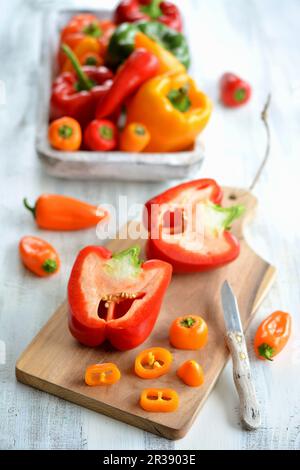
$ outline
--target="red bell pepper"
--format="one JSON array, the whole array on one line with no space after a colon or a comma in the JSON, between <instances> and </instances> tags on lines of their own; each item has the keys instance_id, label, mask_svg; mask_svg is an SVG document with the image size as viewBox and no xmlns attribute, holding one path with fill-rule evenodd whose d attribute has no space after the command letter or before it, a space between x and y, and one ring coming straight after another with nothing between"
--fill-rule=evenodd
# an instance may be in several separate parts
<instances>
[{"instance_id":1,"label":"red bell pepper","mask_svg":"<svg viewBox=\"0 0 300 470\"><path fill-rule=\"evenodd\" d=\"M87 148L93 151L107 151L115 149L117 145L117 141L118 131L116 125L112 122L108 120L99 120L95 119L89 123L85 130L84 137L84 141Z\"/></svg>"},{"instance_id":2,"label":"red bell pepper","mask_svg":"<svg viewBox=\"0 0 300 470\"><path fill-rule=\"evenodd\" d=\"M239 255L240 249L239 241L229 232L231 222L243 213L243 206L233 206L229 208L223 208L219 205L222 198L222 190L213 179L200 179L179 185L155 197L146 203L145 207L144 220L149 232L146 250L148 258L152 257L166 261L172 264L175 273L197 272L215 268L234 260Z\"/></svg>"},{"instance_id":3,"label":"red bell pepper","mask_svg":"<svg viewBox=\"0 0 300 470\"><path fill-rule=\"evenodd\" d=\"M122 0L115 10L114 21L118 24L126 22L134 22L144 20L148 21L155 20L164 24L167 26L180 32L182 31L182 22L181 15L178 8L172 2L157 0Z\"/></svg>"},{"instance_id":4,"label":"red bell pepper","mask_svg":"<svg viewBox=\"0 0 300 470\"><path fill-rule=\"evenodd\" d=\"M116 349L123 350L134 348L143 343L150 334L156 321L164 295L171 279L172 267L167 263L157 260L146 261L142 265L139 259L140 247L133 247L118 254L114 254L104 247L88 246L79 253L72 270L68 285L69 319L69 327L72 334L78 341L91 347L99 346L107 338Z\"/></svg>"},{"instance_id":5,"label":"red bell pepper","mask_svg":"<svg viewBox=\"0 0 300 470\"><path fill-rule=\"evenodd\" d=\"M51 97L50 116L50 121L64 116L68 116L74 118L83 126L92 119L93 119L98 100L107 93L112 84L112 79L113 75L111 71L103 66L99 67L89 66L81 67L77 59L68 46L64 45L63 48L74 67L75 73L70 72L66 72L58 76L53 84Z\"/></svg>"},{"instance_id":6,"label":"red bell pepper","mask_svg":"<svg viewBox=\"0 0 300 470\"><path fill-rule=\"evenodd\" d=\"M119 70L114 79L113 84L108 93L100 99L97 107L96 114L97 119L101 119L114 113L124 102L132 94L145 82L157 74L159 70L159 61L153 54L143 49L136 49L129 57Z\"/></svg>"},{"instance_id":7,"label":"red bell pepper","mask_svg":"<svg viewBox=\"0 0 300 470\"><path fill-rule=\"evenodd\" d=\"M80 35L81 38L85 36L85 35L89 35L93 37L101 37L102 33L101 23L99 19L94 15L90 13L80 13L80 14L73 16L67 24L61 31L61 42L64 43L69 36L75 34Z\"/></svg>"},{"instance_id":8,"label":"red bell pepper","mask_svg":"<svg viewBox=\"0 0 300 470\"><path fill-rule=\"evenodd\" d=\"M220 100L223 105L229 107L238 107L242 105L247 103L250 99L251 95L251 86L245 81L239 77L232 73L226 73L221 77L220 84Z\"/></svg>"}]
</instances>

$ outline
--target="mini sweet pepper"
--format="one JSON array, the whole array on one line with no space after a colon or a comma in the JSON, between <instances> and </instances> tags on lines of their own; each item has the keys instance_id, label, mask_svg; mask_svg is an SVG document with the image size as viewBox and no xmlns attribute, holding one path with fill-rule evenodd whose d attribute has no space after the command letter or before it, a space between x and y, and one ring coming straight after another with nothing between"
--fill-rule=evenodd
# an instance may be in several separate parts
<instances>
[{"instance_id":1,"label":"mini sweet pepper","mask_svg":"<svg viewBox=\"0 0 300 470\"><path fill-rule=\"evenodd\" d=\"M185 73L157 76L143 84L129 103L127 109L127 123L138 122L146 126L150 133L151 137L149 144L145 149L146 152L173 152L188 149L194 142L197 136L204 128L209 120L212 108L211 102L207 96L197 88L195 83L192 78Z\"/></svg>"},{"instance_id":2,"label":"mini sweet pepper","mask_svg":"<svg viewBox=\"0 0 300 470\"><path fill-rule=\"evenodd\" d=\"M100 345L105 339L109 340L114 347L120 350L126 350L134 348L144 342L151 332L156 321L165 292L171 280L172 269L169 264L158 260L152 260L141 263L139 259L140 247L133 247L120 253L114 254L106 248L99 246L88 246L79 253L72 270L68 285L69 319L69 327L72 334L79 342L92 347Z\"/></svg>"}]
</instances>

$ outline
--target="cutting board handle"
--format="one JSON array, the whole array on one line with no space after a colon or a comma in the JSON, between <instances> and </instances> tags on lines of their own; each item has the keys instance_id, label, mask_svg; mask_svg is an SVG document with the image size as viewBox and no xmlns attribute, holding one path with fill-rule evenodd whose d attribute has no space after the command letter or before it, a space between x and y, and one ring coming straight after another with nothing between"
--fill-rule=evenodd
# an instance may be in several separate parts
<instances>
[{"instance_id":1,"label":"cutting board handle","mask_svg":"<svg viewBox=\"0 0 300 470\"><path fill-rule=\"evenodd\" d=\"M226 340L232 356L233 368L233 376L240 401L240 413L243 426L248 430L255 430L260 426L261 422L260 412L252 379L247 351L245 341L242 335L237 332L228 331L226 335Z\"/></svg>"}]
</instances>

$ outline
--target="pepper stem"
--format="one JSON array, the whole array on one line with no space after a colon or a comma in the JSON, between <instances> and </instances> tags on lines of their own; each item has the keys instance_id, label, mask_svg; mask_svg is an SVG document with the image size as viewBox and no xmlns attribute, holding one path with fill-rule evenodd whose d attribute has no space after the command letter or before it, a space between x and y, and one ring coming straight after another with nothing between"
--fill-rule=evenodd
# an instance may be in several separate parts
<instances>
[{"instance_id":1,"label":"pepper stem","mask_svg":"<svg viewBox=\"0 0 300 470\"><path fill-rule=\"evenodd\" d=\"M32 212L34 219L36 215L36 207L34 206L30 206L28 202L27 198L23 198L23 203L26 208L27 209Z\"/></svg>"},{"instance_id":2,"label":"pepper stem","mask_svg":"<svg viewBox=\"0 0 300 470\"><path fill-rule=\"evenodd\" d=\"M187 85L178 89L174 89L169 92L167 96L174 108L181 112L186 112L190 109L191 105L191 101L188 94L189 89L188 85Z\"/></svg>"},{"instance_id":3,"label":"pepper stem","mask_svg":"<svg viewBox=\"0 0 300 470\"><path fill-rule=\"evenodd\" d=\"M262 343L258 348L258 351L260 356L265 358L266 360L273 361L272 356L273 358L274 353L274 349L266 343Z\"/></svg>"},{"instance_id":4,"label":"pepper stem","mask_svg":"<svg viewBox=\"0 0 300 470\"><path fill-rule=\"evenodd\" d=\"M79 82L79 86L80 90L91 90L93 87L93 83L89 78L85 72L83 70L76 56L69 46L65 44L61 44L61 49L66 55L70 61L77 76Z\"/></svg>"},{"instance_id":5,"label":"pepper stem","mask_svg":"<svg viewBox=\"0 0 300 470\"><path fill-rule=\"evenodd\" d=\"M156 20L158 18L162 15L162 12L160 8L160 2L161 4L162 0L151 0L148 4L140 6L140 11L148 15L152 20Z\"/></svg>"},{"instance_id":6,"label":"pepper stem","mask_svg":"<svg viewBox=\"0 0 300 470\"><path fill-rule=\"evenodd\" d=\"M55 260L51 259L48 259L43 263L42 268L45 272L50 274L55 272L57 269L58 268L57 263Z\"/></svg>"}]
</instances>

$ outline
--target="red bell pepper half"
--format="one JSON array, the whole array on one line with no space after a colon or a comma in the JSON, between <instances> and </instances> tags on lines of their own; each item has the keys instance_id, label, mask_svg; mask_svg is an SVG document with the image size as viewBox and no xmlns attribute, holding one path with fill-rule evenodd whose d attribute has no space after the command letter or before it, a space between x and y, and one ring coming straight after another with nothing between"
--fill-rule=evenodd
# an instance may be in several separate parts
<instances>
[{"instance_id":1,"label":"red bell pepper half","mask_svg":"<svg viewBox=\"0 0 300 470\"><path fill-rule=\"evenodd\" d=\"M78 341L88 346L93 347L100 345L107 338L116 349L125 350L134 348L143 343L150 334L158 316L163 298L171 279L172 268L169 264L159 260L150 260L143 263L139 260L140 247L134 247L116 254L103 247L89 246L79 252L72 270L68 285L69 319L69 327L72 334Z\"/></svg>"},{"instance_id":2,"label":"red bell pepper half","mask_svg":"<svg viewBox=\"0 0 300 470\"><path fill-rule=\"evenodd\" d=\"M224 208L220 206L222 191L219 185L212 179L200 179L179 185L155 197L145 204L144 222L148 229L149 233L146 250L148 257L160 259L172 264L175 273L199 272L219 267L235 259L239 255L240 247L238 240L228 231L233 220L241 215L244 209L241 205Z\"/></svg>"},{"instance_id":3,"label":"red bell pepper half","mask_svg":"<svg viewBox=\"0 0 300 470\"><path fill-rule=\"evenodd\" d=\"M63 73L56 78L52 87L50 114L50 121L61 117L68 116L77 120L83 126L93 119L97 105L99 99L104 96L111 87L113 74L110 70L103 66L98 67L92 66L87 66L81 67L76 57L67 45L62 45L63 49L72 63L74 68L74 72L67 72Z\"/></svg>"},{"instance_id":4,"label":"red bell pepper half","mask_svg":"<svg viewBox=\"0 0 300 470\"><path fill-rule=\"evenodd\" d=\"M118 25L125 22L148 21L155 20L164 24L167 26L180 32L182 31L182 21L180 12L176 5L168 1L154 0L122 0L116 8L114 16L114 20Z\"/></svg>"}]
</instances>

